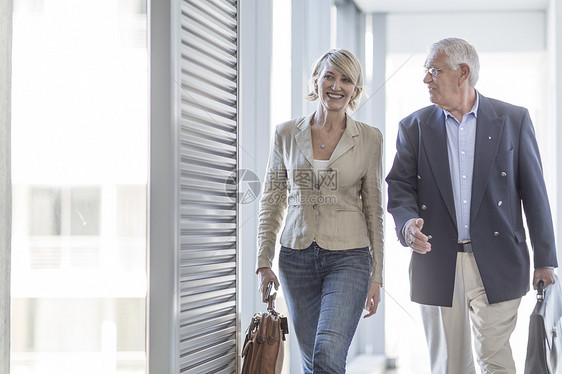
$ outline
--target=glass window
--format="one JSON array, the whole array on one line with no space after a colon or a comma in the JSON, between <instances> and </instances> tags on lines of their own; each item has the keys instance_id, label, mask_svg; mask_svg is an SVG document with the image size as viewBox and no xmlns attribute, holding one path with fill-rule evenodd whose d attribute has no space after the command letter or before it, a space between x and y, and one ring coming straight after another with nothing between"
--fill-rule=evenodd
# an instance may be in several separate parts
<instances>
[{"instance_id":1,"label":"glass window","mask_svg":"<svg viewBox=\"0 0 562 374\"><path fill-rule=\"evenodd\" d=\"M70 212L70 235L100 235L100 214L101 200L100 189L94 187L92 188L72 188L70 191L70 202L69 206Z\"/></svg>"},{"instance_id":2,"label":"glass window","mask_svg":"<svg viewBox=\"0 0 562 374\"><path fill-rule=\"evenodd\" d=\"M12 132L12 171L13 193L11 356L11 374L70 373L145 374L145 324L146 284L148 141L148 57L146 41L146 0L67 1L51 0L15 0L13 19Z\"/></svg>"},{"instance_id":3,"label":"glass window","mask_svg":"<svg viewBox=\"0 0 562 374\"><path fill-rule=\"evenodd\" d=\"M35 187L31 189L29 197L31 201L30 224L29 223L30 234L33 236L60 235L61 233L60 218L61 214L60 207L61 201L60 190L46 187Z\"/></svg>"}]
</instances>

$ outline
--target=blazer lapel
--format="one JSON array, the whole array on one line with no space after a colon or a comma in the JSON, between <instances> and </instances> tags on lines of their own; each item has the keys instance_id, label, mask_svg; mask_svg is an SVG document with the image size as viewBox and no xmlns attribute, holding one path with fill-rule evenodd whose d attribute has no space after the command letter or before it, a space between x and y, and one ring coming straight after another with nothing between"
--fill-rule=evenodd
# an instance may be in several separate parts
<instances>
[{"instance_id":1,"label":"blazer lapel","mask_svg":"<svg viewBox=\"0 0 562 374\"><path fill-rule=\"evenodd\" d=\"M498 148L499 140L503 130L505 117L498 117L486 98L480 95L480 101L478 113L476 134L474 168L473 175L471 205L471 221L475 217L480 205L489 180L489 174L494 163Z\"/></svg>"},{"instance_id":2,"label":"blazer lapel","mask_svg":"<svg viewBox=\"0 0 562 374\"><path fill-rule=\"evenodd\" d=\"M312 146L311 131L310 125L311 121L312 115L303 118L296 126L299 131L296 133L295 138L297 145L301 152L311 165L314 165L313 152Z\"/></svg>"},{"instance_id":3,"label":"blazer lapel","mask_svg":"<svg viewBox=\"0 0 562 374\"><path fill-rule=\"evenodd\" d=\"M297 145L301 152L311 165L314 165L313 151L312 147L311 130L310 126L312 115L310 115L302 119L296 126L299 131L296 133L295 138ZM329 165L348 151L355 146L356 141L355 137L358 136L358 132L357 125L351 117L347 116L346 124L346 128L335 149L330 158Z\"/></svg>"},{"instance_id":4,"label":"blazer lapel","mask_svg":"<svg viewBox=\"0 0 562 374\"><path fill-rule=\"evenodd\" d=\"M442 110L435 106L429 117L425 120L420 120L420 132L421 142L427 155L429 165L437 184L440 193L452 220L456 223L456 218L449 163L448 156L447 139L444 114Z\"/></svg>"},{"instance_id":5,"label":"blazer lapel","mask_svg":"<svg viewBox=\"0 0 562 374\"><path fill-rule=\"evenodd\" d=\"M330 158L329 165L330 165L336 160L348 151L355 146L356 141L355 137L358 136L357 123L349 116L347 116L346 124L346 128L343 133L335 149Z\"/></svg>"}]
</instances>

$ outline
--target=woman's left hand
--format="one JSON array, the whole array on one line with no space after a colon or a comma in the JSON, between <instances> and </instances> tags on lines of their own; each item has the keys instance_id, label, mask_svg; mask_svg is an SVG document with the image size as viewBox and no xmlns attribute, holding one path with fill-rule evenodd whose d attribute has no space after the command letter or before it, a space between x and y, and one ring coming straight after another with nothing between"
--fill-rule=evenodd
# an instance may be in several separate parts
<instances>
[{"instance_id":1,"label":"woman's left hand","mask_svg":"<svg viewBox=\"0 0 562 374\"><path fill-rule=\"evenodd\" d=\"M368 312L363 318L369 317L375 314L381 299L381 294L380 296L381 289L381 285L375 282L371 282L370 285L367 299L365 305L364 309Z\"/></svg>"}]
</instances>

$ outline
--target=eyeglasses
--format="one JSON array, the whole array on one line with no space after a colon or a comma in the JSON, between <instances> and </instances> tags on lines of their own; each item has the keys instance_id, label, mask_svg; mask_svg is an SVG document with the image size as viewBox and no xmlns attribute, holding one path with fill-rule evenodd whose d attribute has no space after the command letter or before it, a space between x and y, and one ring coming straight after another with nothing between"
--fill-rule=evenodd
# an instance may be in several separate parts
<instances>
[{"instance_id":1,"label":"eyeglasses","mask_svg":"<svg viewBox=\"0 0 562 374\"><path fill-rule=\"evenodd\" d=\"M425 73L424 75L430 74L432 78L436 78L439 74L440 71L447 69L454 69L451 67L437 68L433 66L428 66L430 67L424 67L424 71Z\"/></svg>"}]
</instances>

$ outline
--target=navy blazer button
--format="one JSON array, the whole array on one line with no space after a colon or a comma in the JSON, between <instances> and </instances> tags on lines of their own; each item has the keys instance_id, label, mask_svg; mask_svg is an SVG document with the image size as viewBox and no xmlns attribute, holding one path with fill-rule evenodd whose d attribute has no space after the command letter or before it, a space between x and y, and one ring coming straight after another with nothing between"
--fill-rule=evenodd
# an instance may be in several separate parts
<instances>
[{"instance_id":1,"label":"navy blazer button","mask_svg":"<svg viewBox=\"0 0 562 374\"><path fill-rule=\"evenodd\" d=\"M502 177L506 177L507 175L507 173L503 171L502 170L501 175Z\"/></svg>"},{"instance_id":2,"label":"navy blazer button","mask_svg":"<svg viewBox=\"0 0 562 374\"><path fill-rule=\"evenodd\" d=\"M500 235L501 234L497 231L496 230L493 234L495 237L496 235L496 237Z\"/></svg>"},{"instance_id":3,"label":"navy blazer button","mask_svg":"<svg viewBox=\"0 0 562 374\"><path fill-rule=\"evenodd\" d=\"M422 179L420 175L417 175L417 179L420 180Z\"/></svg>"},{"instance_id":4,"label":"navy blazer button","mask_svg":"<svg viewBox=\"0 0 562 374\"><path fill-rule=\"evenodd\" d=\"M500 206L502 206L503 202L501 201L502 200L498 201L497 205Z\"/></svg>"},{"instance_id":5,"label":"navy blazer button","mask_svg":"<svg viewBox=\"0 0 562 374\"><path fill-rule=\"evenodd\" d=\"M424 204L422 204L421 207L422 210L426 210L427 208L428 207Z\"/></svg>"}]
</instances>

